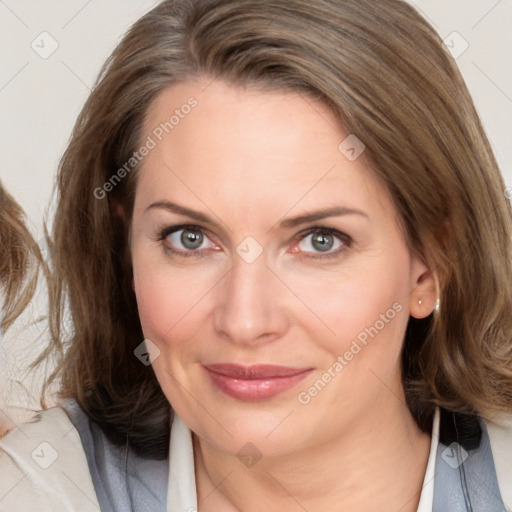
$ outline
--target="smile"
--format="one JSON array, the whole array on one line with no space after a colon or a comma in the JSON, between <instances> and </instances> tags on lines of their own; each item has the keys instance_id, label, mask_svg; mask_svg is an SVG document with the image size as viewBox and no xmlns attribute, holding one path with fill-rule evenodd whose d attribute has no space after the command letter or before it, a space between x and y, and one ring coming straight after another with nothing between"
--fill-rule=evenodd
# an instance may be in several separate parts
<instances>
[{"instance_id":1,"label":"smile","mask_svg":"<svg viewBox=\"0 0 512 512\"><path fill-rule=\"evenodd\" d=\"M296 385L312 372L312 368L295 368L273 365L259 365L245 366L229 364L214 364L203 366L211 382L222 392L238 400L251 401L260 401L272 398L290 389Z\"/></svg>"}]
</instances>

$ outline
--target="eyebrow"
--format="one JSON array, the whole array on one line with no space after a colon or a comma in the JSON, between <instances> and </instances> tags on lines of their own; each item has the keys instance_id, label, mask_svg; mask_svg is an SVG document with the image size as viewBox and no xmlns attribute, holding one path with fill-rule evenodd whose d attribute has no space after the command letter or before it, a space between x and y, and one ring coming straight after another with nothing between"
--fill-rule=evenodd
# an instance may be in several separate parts
<instances>
[{"instance_id":1,"label":"eyebrow","mask_svg":"<svg viewBox=\"0 0 512 512\"><path fill-rule=\"evenodd\" d=\"M357 215L369 218L367 213L359 209L344 207L332 207L289 218L280 221L278 225L280 229L290 229L306 223L314 222L325 218L346 215ZM188 208L166 200L161 200L151 204L143 211L145 213L153 209L163 209L181 215L187 216L200 222L207 223L214 226L216 223L212 218L205 214Z\"/></svg>"}]
</instances>

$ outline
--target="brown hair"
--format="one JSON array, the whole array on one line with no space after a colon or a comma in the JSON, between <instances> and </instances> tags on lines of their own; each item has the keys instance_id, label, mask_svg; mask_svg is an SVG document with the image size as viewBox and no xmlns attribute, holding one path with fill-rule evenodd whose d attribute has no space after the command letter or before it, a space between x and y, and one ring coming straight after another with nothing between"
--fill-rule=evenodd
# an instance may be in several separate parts
<instances>
[{"instance_id":1,"label":"brown hair","mask_svg":"<svg viewBox=\"0 0 512 512\"><path fill-rule=\"evenodd\" d=\"M14 199L3 187L0 182L0 284L3 300L1 304L0 328L6 331L27 307L35 292L39 270L42 263L40 250L26 226L23 211Z\"/></svg>"},{"instance_id":2,"label":"brown hair","mask_svg":"<svg viewBox=\"0 0 512 512\"><path fill-rule=\"evenodd\" d=\"M137 177L136 167L107 194L98 194L141 144L143 121L153 99L168 86L202 75L236 84L297 91L323 101L363 143L375 173L386 185L401 217L408 246L434 269L439 280L440 310L423 321L410 319L403 350L404 385L410 410L422 429L428 429L434 405L460 412L487 416L512 409L512 281L511 254L512 210L504 195L505 186L489 144L459 70L434 30L409 4L397 0L166 0L136 22L109 58L76 123L70 143L61 162L58 177L59 199L53 234L55 246L51 309L52 349L65 352L54 376L62 377L62 395L72 397L116 441L129 441L135 449L149 457L164 457L167 450L171 409L150 367L143 366L132 352L144 340L131 287L131 268L127 239ZM61 333L61 317L67 300L75 331L67 340ZM127 216L127 223L117 214L120 204Z\"/></svg>"}]
</instances>

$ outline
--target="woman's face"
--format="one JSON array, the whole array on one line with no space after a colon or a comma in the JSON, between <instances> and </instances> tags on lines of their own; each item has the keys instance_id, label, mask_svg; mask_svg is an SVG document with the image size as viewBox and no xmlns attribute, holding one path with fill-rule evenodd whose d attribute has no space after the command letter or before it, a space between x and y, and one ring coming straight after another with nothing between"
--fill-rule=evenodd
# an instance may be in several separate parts
<instances>
[{"instance_id":1,"label":"woman's face","mask_svg":"<svg viewBox=\"0 0 512 512\"><path fill-rule=\"evenodd\" d=\"M131 238L135 288L141 323L159 383L175 411L199 437L217 449L235 454L244 446L270 456L312 447L369 422L403 401L400 367L400 351L409 314L422 318L432 311L432 281L426 267L412 256L399 229L396 212L383 186L374 178L358 140L341 130L332 113L322 104L300 94L236 88L221 82L198 81L171 86L155 100L146 118L144 139L147 149L138 178Z\"/></svg>"}]
</instances>

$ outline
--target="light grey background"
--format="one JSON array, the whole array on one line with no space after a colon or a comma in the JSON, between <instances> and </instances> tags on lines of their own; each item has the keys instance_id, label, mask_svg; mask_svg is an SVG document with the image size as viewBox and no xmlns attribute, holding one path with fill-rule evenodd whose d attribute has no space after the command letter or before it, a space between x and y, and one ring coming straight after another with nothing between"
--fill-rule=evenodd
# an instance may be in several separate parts
<instances>
[{"instance_id":1,"label":"light grey background","mask_svg":"<svg viewBox=\"0 0 512 512\"><path fill-rule=\"evenodd\" d=\"M42 218L50 199L57 163L64 150L77 115L103 62L129 26L144 13L159 2L155 0L13 0L0 0L0 175L4 184L17 199L28 214L29 226L38 241L42 236ZM508 186L512 186L512 146L510 142L510 120L512 116L512 60L509 55L512 44L512 0L410 0L459 54L457 62L472 94ZM0 406L15 423L24 415L12 405L16 401L35 403L35 393L41 378L35 374L23 375L20 369L27 356L26 348L40 333L37 326L21 331L13 330L0 346ZM20 322L37 315L37 310L44 312L45 299L43 294Z\"/></svg>"}]
</instances>

